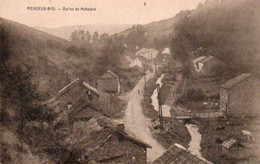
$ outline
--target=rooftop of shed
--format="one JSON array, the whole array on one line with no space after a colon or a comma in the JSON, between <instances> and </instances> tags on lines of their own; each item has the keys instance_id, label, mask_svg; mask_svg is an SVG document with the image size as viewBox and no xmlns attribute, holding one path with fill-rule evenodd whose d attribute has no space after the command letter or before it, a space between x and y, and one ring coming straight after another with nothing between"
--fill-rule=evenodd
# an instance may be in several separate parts
<instances>
[{"instance_id":1,"label":"rooftop of shed","mask_svg":"<svg viewBox=\"0 0 260 164\"><path fill-rule=\"evenodd\" d=\"M222 83L221 88L229 89L240 83L244 80L251 76L252 75L244 73L242 74L241 74L229 80L223 84Z\"/></svg>"},{"instance_id":2,"label":"rooftop of shed","mask_svg":"<svg viewBox=\"0 0 260 164\"><path fill-rule=\"evenodd\" d=\"M235 139L233 138L232 138L228 140L223 142L222 145L224 148L229 149L235 145L235 144L239 142Z\"/></svg>"}]
</instances>

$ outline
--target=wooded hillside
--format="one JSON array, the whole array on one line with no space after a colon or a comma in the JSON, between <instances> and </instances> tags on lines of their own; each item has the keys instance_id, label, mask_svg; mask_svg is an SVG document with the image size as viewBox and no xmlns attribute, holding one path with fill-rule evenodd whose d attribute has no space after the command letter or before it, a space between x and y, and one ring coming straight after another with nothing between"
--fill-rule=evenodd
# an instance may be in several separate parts
<instances>
[{"instance_id":1,"label":"wooded hillside","mask_svg":"<svg viewBox=\"0 0 260 164\"><path fill-rule=\"evenodd\" d=\"M221 0L223 1L215 0L208 1L204 4L200 4L197 8L176 24L174 29L176 34L172 42L171 48L174 53L175 57L183 61L187 61L192 55L191 54L199 48L203 48L204 52L198 55L212 55L226 63L229 67L238 72L250 72L259 74L260 62L260 30L259 32L260 23L259 5L259 0Z\"/></svg>"}]
</instances>

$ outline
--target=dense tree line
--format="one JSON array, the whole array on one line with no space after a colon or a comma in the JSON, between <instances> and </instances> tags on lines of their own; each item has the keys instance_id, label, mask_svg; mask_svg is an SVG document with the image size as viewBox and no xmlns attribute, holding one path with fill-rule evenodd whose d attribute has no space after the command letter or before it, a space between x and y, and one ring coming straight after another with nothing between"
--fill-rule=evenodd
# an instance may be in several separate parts
<instances>
[{"instance_id":1,"label":"dense tree line","mask_svg":"<svg viewBox=\"0 0 260 164\"><path fill-rule=\"evenodd\" d=\"M189 62L193 56L193 52L200 48L206 50L199 55L212 55L223 61L230 67L238 72L251 72L258 73L259 69L259 57L257 57L257 52L259 52L259 35L256 34L256 25L255 20L260 17L256 13L257 0L226 0L224 1L208 1L204 4L200 4L197 9L191 12L191 14L187 14L185 18L176 23L174 30L176 34L171 43L171 49L176 59L180 60L184 64Z\"/></svg>"}]
</instances>

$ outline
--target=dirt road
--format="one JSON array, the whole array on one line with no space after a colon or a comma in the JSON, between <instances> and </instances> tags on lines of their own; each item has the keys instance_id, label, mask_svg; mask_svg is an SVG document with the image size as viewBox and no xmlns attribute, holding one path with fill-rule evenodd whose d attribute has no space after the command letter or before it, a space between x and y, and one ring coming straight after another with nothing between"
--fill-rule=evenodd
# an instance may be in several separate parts
<instances>
[{"instance_id":1,"label":"dirt road","mask_svg":"<svg viewBox=\"0 0 260 164\"><path fill-rule=\"evenodd\" d=\"M150 120L143 115L142 110L141 102L143 97L142 94L138 94L138 90L143 90L144 84L144 78L142 78L131 92L129 93L128 98L128 103L124 119L124 123L127 129L128 129L145 142L151 145L153 149L148 149L147 156L149 162L151 162L157 158L158 157L162 155L165 150L152 136L152 135L149 130L149 128ZM153 77L154 73L148 73L146 77L147 79L148 80Z\"/></svg>"}]
</instances>

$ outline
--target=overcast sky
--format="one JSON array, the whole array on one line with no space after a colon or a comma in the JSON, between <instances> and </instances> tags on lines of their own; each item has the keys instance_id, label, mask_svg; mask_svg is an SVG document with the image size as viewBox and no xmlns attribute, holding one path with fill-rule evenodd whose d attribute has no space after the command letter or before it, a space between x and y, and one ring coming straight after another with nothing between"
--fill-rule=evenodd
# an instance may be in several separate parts
<instances>
[{"instance_id":1,"label":"overcast sky","mask_svg":"<svg viewBox=\"0 0 260 164\"><path fill-rule=\"evenodd\" d=\"M98 23L113 24L143 24L168 18L172 17L180 11L183 10L192 9L196 8L199 3L206 0L0 0L0 16L30 26L53 27L51 28L57 27L73 25L100 24ZM67 11L57 10L58 8L62 8L64 7L81 7L96 8L96 11ZM57 11L28 11L27 8L31 6L34 7L55 7Z\"/></svg>"}]
</instances>

